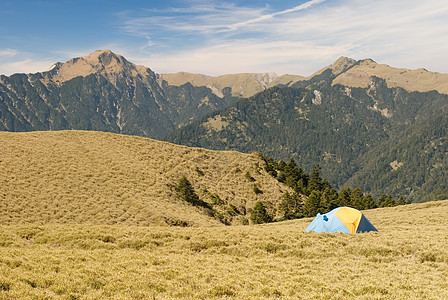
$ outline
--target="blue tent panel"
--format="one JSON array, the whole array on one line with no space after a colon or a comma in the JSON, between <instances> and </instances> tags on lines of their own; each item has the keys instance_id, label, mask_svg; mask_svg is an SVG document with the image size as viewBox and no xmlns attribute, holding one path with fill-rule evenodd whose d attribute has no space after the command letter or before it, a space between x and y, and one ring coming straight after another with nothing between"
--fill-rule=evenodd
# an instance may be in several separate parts
<instances>
[{"instance_id":1,"label":"blue tent panel","mask_svg":"<svg viewBox=\"0 0 448 300\"><path fill-rule=\"evenodd\" d=\"M364 232L375 231L379 232L378 231L374 226L363 214L362 217L356 232L359 233Z\"/></svg>"},{"instance_id":2,"label":"blue tent panel","mask_svg":"<svg viewBox=\"0 0 448 300\"><path fill-rule=\"evenodd\" d=\"M306 229L305 232L313 231L318 232L328 232L332 233L337 232L350 233L350 232L340 219L335 216L335 212L339 209L336 209L326 214L317 214L316 217L309 225Z\"/></svg>"}]
</instances>

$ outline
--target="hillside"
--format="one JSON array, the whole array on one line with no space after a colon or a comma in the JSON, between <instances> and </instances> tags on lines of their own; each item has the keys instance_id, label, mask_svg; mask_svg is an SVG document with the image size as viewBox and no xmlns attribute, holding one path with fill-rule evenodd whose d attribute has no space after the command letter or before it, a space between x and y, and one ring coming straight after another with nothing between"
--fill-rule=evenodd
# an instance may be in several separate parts
<instances>
[{"instance_id":1,"label":"hillside","mask_svg":"<svg viewBox=\"0 0 448 300\"><path fill-rule=\"evenodd\" d=\"M61 132L0 133L0 224L31 223L36 224L58 223L148 225L213 226L227 224L241 224L249 209L258 201L275 204L279 201L283 192L288 190L263 170L263 162L258 156L233 152L221 152L185 147L143 138L96 132L60 131ZM210 203L212 211L199 207L178 199L175 188L182 176L186 176L202 201ZM255 183L264 193L257 194L253 191ZM249 181L245 175L248 171L255 181Z\"/></svg>"},{"instance_id":2,"label":"hillside","mask_svg":"<svg viewBox=\"0 0 448 300\"><path fill-rule=\"evenodd\" d=\"M431 92L409 92L401 88L390 88L383 79L375 77L367 88L353 88L331 84L341 71L352 66L343 64L339 70L328 69L308 80L296 83L289 87L275 87L230 105L224 109L197 120L171 134L167 140L175 143L218 150L235 150L245 152L260 151L278 160L294 157L299 165L309 172L318 163L322 168L322 175L329 180L332 186L339 188L346 187L353 188L357 186L376 197L384 193L398 197L403 196L414 201L424 201L444 198L448 196L446 147L448 102L447 95Z\"/></svg>"},{"instance_id":3,"label":"hillside","mask_svg":"<svg viewBox=\"0 0 448 300\"><path fill-rule=\"evenodd\" d=\"M446 299L448 295L448 282L446 278L448 267L448 250L444 236L448 223L448 200L365 211L365 215L378 229L379 233L347 234L320 234L303 232L312 218L254 226L199 227L136 227L121 225L110 226L61 224L53 225L0 225L0 297L7 299L46 298L57 299L61 298L116 299L124 298L145 299L314 299Z\"/></svg>"}]
</instances>

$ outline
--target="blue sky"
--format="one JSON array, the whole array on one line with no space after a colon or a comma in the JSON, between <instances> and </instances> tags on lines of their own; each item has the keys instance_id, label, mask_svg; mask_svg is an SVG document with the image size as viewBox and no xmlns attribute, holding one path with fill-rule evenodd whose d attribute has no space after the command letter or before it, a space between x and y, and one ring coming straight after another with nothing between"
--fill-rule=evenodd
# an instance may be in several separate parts
<instances>
[{"instance_id":1,"label":"blue sky","mask_svg":"<svg viewBox=\"0 0 448 300\"><path fill-rule=\"evenodd\" d=\"M157 73L168 73L182 71L212 75L247 72L275 72L279 74L308 75L333 62L342 55L358 59L371 58L377 62L410 69L423 68L437 72L448 73L448 2L444 0L272 0L258 1L236 0L152 0L148 1L82 0L0 0L0 74L29 73L47 70L56 61L64 62L74 57L84 56L98 49L109 49L126 57L129 61L149 67Z\"/></svg>"}]
</instances>

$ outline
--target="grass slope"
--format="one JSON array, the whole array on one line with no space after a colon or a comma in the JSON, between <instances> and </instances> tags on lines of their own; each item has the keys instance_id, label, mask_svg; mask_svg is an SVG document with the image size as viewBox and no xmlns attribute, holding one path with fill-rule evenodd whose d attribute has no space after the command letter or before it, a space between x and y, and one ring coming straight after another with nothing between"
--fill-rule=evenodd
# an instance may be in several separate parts
<instances>
[{"instance_id":1,"label":"grass slope","mask_svg":"<svg viewBox=\"0 0 448 300\"><path fill-rule=\"evenodd\" d=\"M205 211L180 200L175 196L175 187L182 176L186 176L203 201L211 202L211 195L219 196L221 204L213 208L225 215L234 223L241 224L247 211L258 201L272 202L271 210L286 189L264 171L261 159L256 155L249 155L236 152L220 152L174 145L144 138L97 132L69 131L58 132L0 133L0 224L30 223L37 224L53 223L151 225L185 225L192 226L223 225L218 220L207 215ZM254 194L254 183L262 190L263 194ZM256 182L251 182L245 176L248 171ZM235 206L239 213L235 213Z\"/></svg>"},{"instance_id":2,"label":"grass slope","mask_svg":"<svg viewBox=\"0 0 448 300\"><path fill-rule=\"evenodd\" d=\"M446 299L448 295L448 253L446 231L448 224L448 200L366 211L366 215L380 232L354 235L303 233L311 218L265 225L220 227L133 227L122 225L107 226L91 225L0 225L0 299L191 299L217 298L256 299Z\"/></svg>"}]
</instances>

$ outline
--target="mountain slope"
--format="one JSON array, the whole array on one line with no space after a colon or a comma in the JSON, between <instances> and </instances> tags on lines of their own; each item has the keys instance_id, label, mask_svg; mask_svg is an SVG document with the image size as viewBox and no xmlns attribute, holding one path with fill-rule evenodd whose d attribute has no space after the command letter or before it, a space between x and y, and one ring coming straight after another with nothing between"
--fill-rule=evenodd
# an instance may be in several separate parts
<instances>
[{"instance_id":1,"label":"mountain slope","mask_svg":"<svg viewBox=\"0 0 448 300\"><path fill-rule=\"evenodd\" d=\"M219 97L206 87L195 87L188 83L181 86L170 86L148 68L134 65L122 57L107 50L100 50L85 57L73 59L63 64L55 64L50 71L36 74L15 74L9 77L0 76L0 130L14 131L55 130L73 129L107 131L156 138L162 138L173 130L202 115L223 107L235 100L228 92Z\"/></svg>"},{"instance_id":2,"label":"mountain slope","mask_svg":"<svg viewBox=\"0 0 448 300\"><path fill-rule=\"evenodd\" d=\"M263 201L275 208L283 193L288 190L263 170L263 162L258 156L232 152L221 152L185 147L143 138L96 132L70 131L58 132L0 133L1 146L0 157L0 223L5 224L30 223L80 223L103 224L203 226L229 224L240 224L256 201ZM175 188L182 176L186 176L203 202L209 203L212 210L192 205L177 198ZM254 193L254 183L262 190L262 194ZM250 173L255 182L246 179L246 172Z\"/></svg>"},{"instance_id":3,"label":"mountain slope","mask_svg":"<svg viewBox=\"0 0 448 300\"><path fill-rule=\"evenodd\" d=\"M385 80L373 76L368 88L354 88L332 84L335 78L354 67L355 62L336 64L339 69L326 68L309 80L296 83L291 87L273 88L231 105L225 109L192 123L169 136L167 140L184 145L248 152L259 150L277 159L287 159L292 156L297 160L298 164L310 170L318 163L322 168L322 174L335 187L360 187L377 197L383 193L389 193L396 197L404 196L416 201L428 200L427 196L447 197L446 170L448 165L445 140L448 105L448 96L434 92L409 92L401 88L389 88Z\"/></svg>"}]
</instances>

